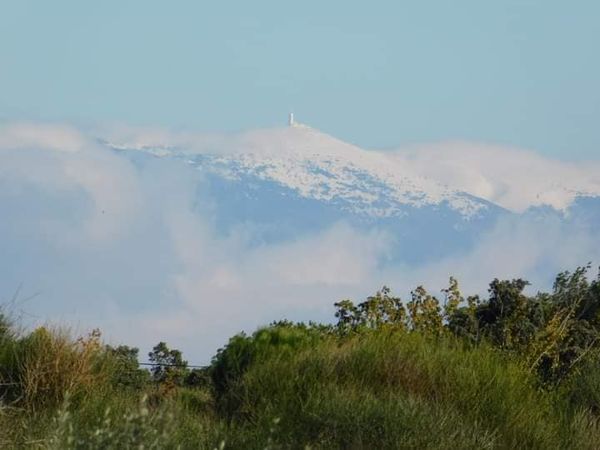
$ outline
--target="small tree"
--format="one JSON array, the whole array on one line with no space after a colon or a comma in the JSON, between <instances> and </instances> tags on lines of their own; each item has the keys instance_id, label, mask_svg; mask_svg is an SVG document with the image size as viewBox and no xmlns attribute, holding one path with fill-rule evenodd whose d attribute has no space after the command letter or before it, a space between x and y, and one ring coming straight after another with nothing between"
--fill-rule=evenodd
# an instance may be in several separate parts
<instances>
[{"instance_id":1,"label":"small tree","mask_svg":"<svg viewBox=\"0 0 600 450\"><path fill-rule=\"evenodd\" d=\"M130 347L126 345L121 345L114 347L106 345L106 353L112 358L112 382L117 385L125 387L130 387L136 389L140 388L149 381L149 375L148 371L140 368L138 359L139 349L134 347Z\"/></svg>"},{"instance_id":2,"label":"small tree","mask_svg":"<svg viewBox=\"0 0 600 450\"><path fill-rule=\"evenodd\" d=\"M401 298L392 296L391 291L388 287L384 286L381 290L377 291L375 295L367 297L365 301L356 305L350 300L344 300L333 304L337 309L335 315L338 319L337 327L339 331L346 332L360 328L367 329L377 329L383 326L393 326L402 329L406 328L407 317L405 308L402 302Z\"/></svg>"},{"instance_id":3,"label":"small tree","mask_svg":"<svg viewBox=\"0 0 600 450\"><path fill-rule=\"evenodd\" d=\"M346 332L356 327L357 323L358 310L352 301L348 299L346 299L339 302L334 303L334 307L336 308L335 316L338 320L337 327L341 332Z\"/></svg>"},{"instance_id":4,"label":"small tree","mask_svg":"<svg viewBox=\"0 0 600 450\"><path fill-rule=\"evenodd\" d=\"M460 291L459 287L458 282L455 278L451 276L449 280L449 287L441 291L445 294L444 311L444 317L447 322L450 322L451 317L455 315L460 305L464 300Z\"/></svg>"},{"instance_id":5,"label":"small tree","mask_svg":"<svg viewBox=\"0 0 600 450\"><path fill-rule=\"evenodd\" d=\"M165 342L159 342L152 350L149 354L149 360L154 364L151 369L152 378L155 382L176 385L181 385L188 373L187 365L187 361L183 360L181 351L174 349L170 349Z\"/></svg>"},{"instance_id":6,"label":"small tree","mask_svg":"<svg viewBox=\"0 0 600 450\"><path fill-rule=\"evenodd\" d=\"M581 364L588 355L594 352L600 340L600 278L589 283L586 276L591 266L587 265L576 269L573 273L563 272L557 276L552 294L538 294L538 302L544 302L549 306L545 314L548 318L540 328L530 351L531 369L536 369L543 379L547 382L557 383L571 373L576 365Z\"/></svg>"},{"instance_id":7,"label":"small tree","mask_svg":"<svg viewBox=\"0 0 600 450\"><path fill-rule=\"evenodd\" d=\"M537 303L531 301L523 292L525 288L530 283L522 279L506 280L495 279L489 284L489 301L478 309L478 319L487 336L493 344L506 350L517 351L522 351L529 345L542 321L541 312Z\"/></svg>"},{"instance_id":8,"label":"small tree","mask_svg":"<svg viewBox=\"0 0 600 450\"><path fill-rule=\"evenodd\" d=\"M443 323L440 305L438 299L434 296L430 295L423 286L419 286L411 293L412 297L411 300L407 305L409 316L414 331L424 331L438 335L442 333L443 329Z\"/></svg>"}]
</instances>

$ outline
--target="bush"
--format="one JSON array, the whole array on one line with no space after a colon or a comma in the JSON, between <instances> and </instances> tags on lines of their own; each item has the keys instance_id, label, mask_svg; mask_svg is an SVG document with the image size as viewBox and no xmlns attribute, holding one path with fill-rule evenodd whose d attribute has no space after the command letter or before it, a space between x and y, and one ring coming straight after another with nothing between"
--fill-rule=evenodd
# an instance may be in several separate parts
<instances>
[{"instance_id":1,"label":"bush","mask_svg":"<svg viewBox=\"0 0 600 450\"><path fill-rule=\"evenodd\" d=\"M139 349L124 345L120 345L116 347L106 346L104 352L105 364L105 368L109 375L111 385L116 387L135 390L139 390L150 384L150 372L140 368L138 359Z\"/></svg>"},{"instance_id":2,"label":"bush","mask_svg":"<svg viewBox=\"0 0 600 450\"><path fill-rule=\"evenodd\" d=\"M290 354L296 351L310 346L322 339L323 333L318 329L302 324L293 324L286 322L281 322L268 327L260 329L251 336L247 336L242 333L231 338L226 346L218 351L212 361L210 371L213 384L218 399L222 397L231 387L237 383L254 360L269 354Z\"/></svg>"},{"instance_id":3,"label":"bush","mask_svg":"<svg viewBox=\"0 0 600 450\"><path fill-rule=\"evenodd\" d=\"M296 442L308 443L318 448L479 448L504 447L551 448L561 442L560 423L552 408L550 396L539 393L535 387L535 379L517 364L508 361L489 348L465 349L459 341L451 338L435 339L399 332L373 332L356 336L341 343L325 340L311 348L285 354L279 353L264 354L253 362L242 378L225 396L233 398L227 405L238 405L238 410L229 413L244 412L245 423L266 424L275 417L280 418L281 444L291 446Z\"/></svg>"}]
</instances>

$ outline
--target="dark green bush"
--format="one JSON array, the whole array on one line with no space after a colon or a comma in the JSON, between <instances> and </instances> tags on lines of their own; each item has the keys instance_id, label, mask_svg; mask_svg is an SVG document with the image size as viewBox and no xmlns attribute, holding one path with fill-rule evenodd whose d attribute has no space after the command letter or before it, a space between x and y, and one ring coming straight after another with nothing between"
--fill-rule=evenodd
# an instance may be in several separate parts
<instances>
[{"instance_id":1,"label":"dark green bush","mask_svg":"<svg viewBox=\"0 0 600 450\"><path fill-rule=\"evenodd\" d=\"M309 347L323 338L323 334L320 329L300 324L294 324L286 322L280 322L268 327L260 329L251 336L247 336L242 333L231 338L226 346L218 351L212 361L210 372L214 388L218 399L240 380L242 376L254 360L268 354L288 354Z\"/></svg>"}]
</instances>

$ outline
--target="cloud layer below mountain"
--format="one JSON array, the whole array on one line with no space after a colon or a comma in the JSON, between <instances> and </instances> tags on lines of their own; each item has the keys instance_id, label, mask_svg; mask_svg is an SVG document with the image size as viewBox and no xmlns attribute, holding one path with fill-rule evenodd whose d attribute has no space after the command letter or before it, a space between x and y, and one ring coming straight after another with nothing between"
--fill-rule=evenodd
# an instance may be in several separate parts
<instances>
[{"instance_id":1,"label":"cloud layer below mountain","mask_svg":"<svg viewBox=\"0 0 600 450\"><path fill-rule=\"evenodd\" d=\"M54 319L84 329L99 325L111 340L126 342L146 348L162 339L182 349L191 361L203 363L233 333L283 318L325 320L332 318L332 302L347 297L359 299L386 283L403 295L422 282L439 292L451 274L457 276L469 292L482 292L492 277L528 276L536 287L548 287L554 272L600 259L600 237L585 223L564 221L552 214L546 218L508 217L497 223L473 249L415 267L388 263L388 249L396 238L374 227L365 233L343 222L284 242L251 246L253 228L242 224L226 235L217 232L212 202L200 173L177 161L158 159L140 165L99 144L95 138L70 126L22 123L0 126L0 299L9 299L21 284L23 297L38 296L17 306L32 315L31 323ZM452 144L451 151L439 146L384 155L448 183L467 187L519 209L524 206L518 191L525 197L536 187L545 188L550 168L558 179L574 179L585 174L590 185L596 182L590 167L547 161L533 154L498 148L481 148L468 144ZM179 145L195 143L197 152L205 144L225 152L232 141L237 147L249 138L189 137L154 131L147 144ZM518 161L532 168L513 171L509 167L519 167ZM489 172L496 163L498 172Z\"/></svg>"}]
</instances>

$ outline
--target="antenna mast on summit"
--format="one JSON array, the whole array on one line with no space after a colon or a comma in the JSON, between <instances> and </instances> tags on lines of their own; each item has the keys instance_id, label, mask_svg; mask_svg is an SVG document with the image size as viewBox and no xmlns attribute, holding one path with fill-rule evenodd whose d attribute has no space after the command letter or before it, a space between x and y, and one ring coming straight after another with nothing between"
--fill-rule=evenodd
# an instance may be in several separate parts
<instances>
[{"instance_id":1,"label":"antenna mast on summit","mask_svg":"<svg viewBox=\"0 0 600 450\"><path fill-rule=\"evenodd\" d=\"M293 112L290 112L289 114L288 121L288 125L291 127L293 127L295 123L294 122L294 116Z\"/></svg>"}]
</instances>

